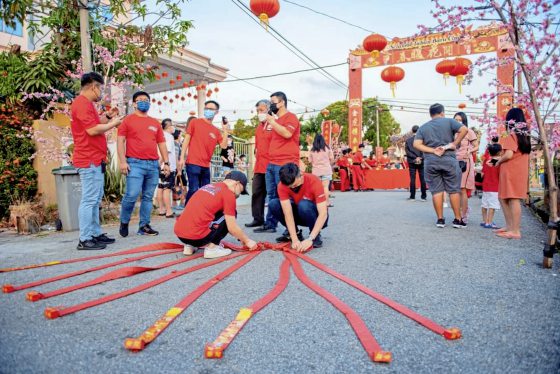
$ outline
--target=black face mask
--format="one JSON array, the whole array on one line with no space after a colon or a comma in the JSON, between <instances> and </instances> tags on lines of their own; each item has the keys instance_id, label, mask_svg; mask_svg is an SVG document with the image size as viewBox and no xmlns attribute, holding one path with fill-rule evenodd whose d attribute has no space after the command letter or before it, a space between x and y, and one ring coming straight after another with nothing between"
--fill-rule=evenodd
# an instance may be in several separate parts
<instances>
[{"instance_id":1,"label":"black face mask","mask_svg":"<svg viewBox=\"0 0 560 374\"><path fill-rule=\"evenodd\" d=\"M302 186L302 185L292 188L290 188L294 193L298 193L300 190Z\"/></svg>"},{"instance_id":2,"label":"black face mask","mask_svg":"<svg viewBox=\"0 0 560 374\"><path fill-rule=\"evenodd\" d=\"M271 103L270 107L270 111L275 114L279 111L279 108L278 108L276 103Z\"/></svg>"}]
</instances>

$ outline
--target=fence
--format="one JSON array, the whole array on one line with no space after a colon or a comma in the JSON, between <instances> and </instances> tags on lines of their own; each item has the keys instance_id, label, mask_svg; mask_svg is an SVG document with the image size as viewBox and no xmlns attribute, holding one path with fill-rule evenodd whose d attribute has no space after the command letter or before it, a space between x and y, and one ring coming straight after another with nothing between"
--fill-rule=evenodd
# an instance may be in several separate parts
<instances>
[{"instance_id":1,"label":"fence","mask_svg":"<svg viewBox=\"0 0 560 374\"><path fill-rule=\"evenodd\" d=\"M234 143L233 143L235 154L236 162L236 166L238 161L238 157L243 154L246 155L246 162L248 167L247 172L247 177L250 182L252 180L254 159L254 142L240 138L234 137ZM211 176L212 182L221 181L224 177L222 170L222 161L220 156L221 152L221 148L218 146L214 151L211 161Z\"/></svg>"}]
</instances>

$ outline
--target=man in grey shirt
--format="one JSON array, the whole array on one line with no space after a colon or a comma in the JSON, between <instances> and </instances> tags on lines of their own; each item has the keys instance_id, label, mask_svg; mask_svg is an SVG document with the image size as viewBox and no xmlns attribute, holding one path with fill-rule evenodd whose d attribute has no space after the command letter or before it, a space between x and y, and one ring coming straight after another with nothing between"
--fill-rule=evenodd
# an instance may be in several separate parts
<instances>
[{"instance_id":1,"label":"man in grey shirt","mask_svg":"<svg viewBox=\"0 0 560 374\"><path fill-rule=\"evenodd\" d=\"M415 148L424 153L425 171L426 180L432 195L433 205L438 218L436 226L441 228L445 227L445 219L443 215L443 193L447 191L455 218L452 226L459 229L467 226L462 220L460 212L461 170L455 155L455 149L459 146L462 139L467 134L468 128L453 119L445 118L443 105L435 103L429 109L431 120L420 127L416 134L413 144Z\"/></svg>"}]
</instances>

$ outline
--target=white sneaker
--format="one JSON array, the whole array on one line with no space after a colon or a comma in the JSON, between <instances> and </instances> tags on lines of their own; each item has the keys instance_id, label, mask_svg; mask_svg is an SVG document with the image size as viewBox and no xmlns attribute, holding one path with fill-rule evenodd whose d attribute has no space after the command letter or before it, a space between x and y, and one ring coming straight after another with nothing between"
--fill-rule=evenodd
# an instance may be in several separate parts
<instances>
[{"instance_id":1,"label":"white sneaker","mask_svg":"<svg viewBox=\"0 0 560 374\"><path fill-rule=\"evenodd\" d=\"M187 256L189 256L193 255L196 250L193 246L186 244L184 246L183 254Z\"/></svg>"},{"instance_id":2,"label":"white sneaker","mask_svg":"<svg viewBox=\"0 0 560 374\"><path fill-rule=\"evenodd\" d=\"M205 248L204 251L204 258L206 259L210 259L217 258L229 255L232 251L229 249L225 248L221 246L216 246L212 248Z\"/></svg>"}]
</instances>

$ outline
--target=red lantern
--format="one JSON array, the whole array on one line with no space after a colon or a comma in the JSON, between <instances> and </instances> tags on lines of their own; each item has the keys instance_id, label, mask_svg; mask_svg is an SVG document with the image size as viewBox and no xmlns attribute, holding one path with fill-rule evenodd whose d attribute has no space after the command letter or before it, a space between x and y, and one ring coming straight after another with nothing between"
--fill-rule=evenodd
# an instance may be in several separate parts
<instances>
[{"instance_id":1,"label":"red lantern","mask_svg":"<svg viewBox=\"0 0 560 374\"><path fill-rule=\"evenodd\" d=\"M181 96L181 101L185 101L185 97L183 96Z\"/></svg>"},{"instance_id":2,"label":"red lantern","mask_svg":"<svg viewBox=\"0 0 560 374\"><path fill-rule=\"evenodd\" d=\"M150 101L152 101L152 103L156 103L156 99L154 98Z\"/></svg>"},{"instance_id":3,"label":"red lantern","mask_svg":"<svg viewBox=\"0 0 560 374\"><path fill-rule=\"evenodd\" d=\"M387 39L383 36L379 34L372 34L364 39L363 43L363 47L366 51L371 53L373 58L377 58L379 56L379 52L385 48L387 44Z\"/></svg>"},{"instance_id":4,"label":"red lantern","mask_svg":"<svg viewBox=\"0 0 560 374\"><path fill-rule=\"evenodd\" d=\"M169 103L173 103L173 99L171 97L169 100Z\"/></svg>"},{"instance_id":5,"label":"red lantern","mask_svg":"<svg viewBox=\"0 0 560 374\"><path fill-rule=\"evenodd\" d=\"M217 87L215 87L214 90L215 93L218 93L219 92L219 88Z\"/></svg>"},{"instance_id":6,"label":"red lantern","mask_svg":"<svg viewBox=\"0 0 560 374\"><path fill-rule=\"evenodd\" d=\"M467 107L468 106L464 103L460 103L458 106L459 109L463 109Z\"/></svg>"},{"instance_id":7,"label":"red lantern","mask_svg":"<svg viewBox=\"0 0 560 374\"><path fill-rule=\"evenodd\" d=\"M251 10L260 20L262 25L264 25L266 29L269 23L269 18L273 17L278 13L280 9L280 5L278 0L250 0L250 6Z\"/></svg>"},{"instance_id":8,"label":"red lantern","mask_svg":"<svg viewBox=\"0 0 560 374\"><path fill-rule=\"evenodd\" d=\"M171 79L169 82L170 85L174 85L175 84L175 80Z\"/></svg>"},{"instance_id":9,"label":"red lantern","mask_svg":"<svg viewBox=\"0 0 560 374\"><path fill-rule=\"evenodd\" d=\"M439 74L443 74L444 78L445 85L447 85L447 80L451 73L455 67L456 63L455 60L449 60L445 59L447 60L443 60L436 65L436 70Z\"/></svg>"},{"instance_id":10,"label":"red lantern","mask_svg":"<svg viewBox=\"0 0 560 374\"><path fill-rule=\"evenodd\" d=\"M389 83L393 94L393 97L395 97L395 93L396 83L400 81L404 78L405 74L404 70L402 68L395 66L389 66L382 71L381 76L382 80Z\"/></svg>"},{"instance_id":11,"label":"red lantern","mask_svg":"<svg viewBox=\"0 0 560 374\"><path fill-rule=\"evenodd\" d=\"M331 130L332 128L332 134L336 136L337 135L339 134L340 130L340 126L337 122L333 122L332 125Z\"/></svg>"},{"instance_id":12,"label":"red lantern","mask_svg":"<svg viewBox=\"0 0 560 374\"><path fill-rule=\"evenodd\" d=\"M200 86L201 91L202 90L206 90L206 86L207 85L203 84L201 85Z\"/></svg>"},{"instance_id":13,"label":"red lantern","mask_svg":"<svg viewBox=\"0 0 560 374\"><path fill-rule=\"evenodd\" d=\"M168 78L168 72L164 71L163 73L162 71L162 77L166 78L167 76Z\"/></svg>"},{"instance_id":14,"label":"red lantern","mask_svg":"<svg viewBox=\"0 0 560 374\"><path fill-rule=\"evenodd\" d=\"M462 85L464 80L464 76L468 73L472 64L472 62L468 59L460 57L455 59L455 65L454 69L450 72L450 75L456 77L457 83L459 86L459 93L462 93Z\"/></svg>"},{"instance_id":15,"label":"red lantern","mask_svg":"<svg viewBox=\"0 0 560 374\"><path fill-rule=\"evenodd\" d=\"M161 75L159 74L155 74L155 78L156 80L160 80L161 79Z\"/></svg>"},{"instance_id":16,"label":"red lantern","mask_svg":"<svg viewBox=\"0 0 560 374\"><path fill-rule=\"evenodd\" d=\"M189 91L187 94L187 95L189 98L193 96L192 95Z\"/></svg>"},{"instance_id":17,"label":"red lantern","mask_svg":"<svg viewBox=\"0 0 560 374\"><path fill-rule=\"evenodd\" d=\"M191 86L195 84L195 81L194 80L190 80L189 83L190 87Z\"/></svg>"},{"instance_id":18,"label":"red lantern","mask_svg":"<svg viewBox=\"0 0 560 374\"><path fill-rule=\"evenodd\" d=\"M179 93L178 95L177 93L175 96L176 99L179 99L180 97Z\"/></svg>"},{"instance_id":19,"label":"red lantern","mask_svg":"<svg viewBox=\"0 0 560 374\"><path fill-rule=\"evenodd\" d=\"M176 79L177 81L181 81L182 79L182 75L178 74L176 77Z\"/></svg>"},{"instance_id":20,"label":"red lantern","mask_svg":"<svg viewBox=\"0 0 560 374\"><path fill-rule=\"evenodd\" d=\"M166 101L168 99L167 96L163 96L163 100Z\"/></svg>"},{"instance_id":21,"label":"red lantern","mask_svg":"<svg viewBox=\"0 0 560 374\"><path fill-rule=\"evenodd\" d=\"M189 86L190 85L186 82L183 82L183 88L188 88Z\"/></svg>"},{"instance_id":22,"label":"red lantern","mask_svg":"<svg viewBox=\"0 0 560 374\"><path fill-rule=\"evenodd\" d=\"M195 116L196 114L196 112L192 110L189 112L190 117L191 116Z\"/></svg>"},{"instance_id":23,"label":"red lantern","mask_svg":"<svg viewBox=\"0 0 560 374\"><path fill-rule=\"evenodd\" d=\"M196 99L194 100L198 99L198 95L194 95L193 98L194 99Z\"/></svg>"},{"instance_id":24,"label":"red lantern","mask_svg":"<svg viewBox=\"0 0 560 374\"><path fill-rule=\"evenodd\" d=\"M163 104L161 103L163 102L159 101L156 103L160 106Z\"/></svg>"}]
</instances>

